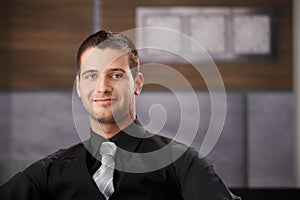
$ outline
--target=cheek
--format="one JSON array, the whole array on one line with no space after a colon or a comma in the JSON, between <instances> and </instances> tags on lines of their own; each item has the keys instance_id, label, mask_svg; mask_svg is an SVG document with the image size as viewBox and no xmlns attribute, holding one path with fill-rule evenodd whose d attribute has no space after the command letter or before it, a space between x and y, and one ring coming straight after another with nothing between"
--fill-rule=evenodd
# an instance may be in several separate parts
<instances>
[{"instance_id":1,"label":"cheek","mask_svg":"<svg viewBox=\"0 0 300 200\"><path fill-rule=\"evenodd\" d=\"M89 97L92 93L93 95L94 87L90 86L83 86L85 87L81 87L81 90L80 88L82 98L89 98Z\"/></svg>"},{"instance_id":2,"label":"cheek","mask_svg":"<svg viewBox=\"0 0 300 200\"><path fill-rule=\"evenodd\" d=\"M126 96L132 96L134 93L134 85L132 84L127 84L124 88L123 86L121 92L122 90L125 95L126 93Z\"/></svg>"},{"instance_id":3,"label":"cheek","mask_svg":"<svg viewBox=\"0 0 300 200\"><path fill-rule=\"evenodd\" d=\"M132 96L132 94L134 94L135 85L134 84L133 80L123 79L113 86L113 90L120 95L125 96Z\"/></svg>"},{"instance_id":4,"label":"cheek","mask_svg":"<svg viewBox=\"0 0 300 200\"><path fill-rule=\"evenodd\" d=\"M119 90L115 90L115 93L121 98L121 102L124 104L128 104L132 99L132 98L134 95L134 90L132 88L126 87L121 87L119 88L117 89Z\"/></svg>"}]
</instances>

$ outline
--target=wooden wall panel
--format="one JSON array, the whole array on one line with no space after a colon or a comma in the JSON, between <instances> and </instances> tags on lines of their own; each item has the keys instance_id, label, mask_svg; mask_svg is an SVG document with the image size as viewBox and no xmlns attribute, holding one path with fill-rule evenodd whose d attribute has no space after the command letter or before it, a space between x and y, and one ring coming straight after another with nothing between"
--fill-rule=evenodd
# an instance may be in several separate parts
<instances>
[{"instance_id":1,"label":"wooden wall panel","mask_svg":"<svg viewBox=\"0 0 300 200\"><path fill-rule=\"evenodd\" d=\"M222 0L168 0L164 1L156 0L151 1L143 0L133 0L129 1L117 0L112 1L108 0L102 0L101 21L101 28L120 32L135 28L135 9L139 6L205 6L216 7L220 6L229 7L241 7L272 8L276 10L278 19L277 47L277 57L272 60L230 61L232 62L216 62L221 74L227 89L240 90L248 89L253 90L292 90L292 0L230 0L226 1ZM202 89L206 87L200 76L195 75L191 66L174 63L170 65L188 77L192 85L198 89ZM176 81L166 76L173 85L176 85ZM155 89L158 87L153 85L146 88ZM175 86L183 90L182 86Z\"/></svg>"},{"instance_id":2,"label":"wooden wall panel","mask_svg":"<svg viewBox=\"0 0 300 200\"><path fill-rule=\"evenodd\" d=\"M55 0L49 1L43 0L39 1L29 0L0 1L0 64L1 68L0 79L0 88L5 89L68 89L72 87L76 71L75 56L77 49L83 38L92 32L92 19L93 1L77 0ZM141 0L124 1L120 0L101 0L101 28L116 31L124 31L135 28L135 9L139 6L181 6L240 7L274 8L278 14L277 58L266 61L259 60L223 62L216 62L227 89L286 90L292 90L292 0L230 0L226 1L222 0L168 0L164 1L156 0L151 1ZM187 77L195 88L202 89L206 87L201 76L197 76L195 72L191 66L174 63L169 64ZM166 77L177 89L184 89L184 86L176 85L176 81L170 77ZM155 89L160 87L152 85L145 88Z\"/></svg>"},{"instance_id":3,"label":"wooden wall panel","mask_svg":"<svg viewBox=\"0 0 300 200\"><path fill-rule=\"evenodd\" d=\"M77 49L82 39L92 32L92 1L78 0L53 0L49 1L43 0L38 1L34 0L11 0L9 1L1 1L0 6L0 14L1 18L0 23L0 57L1 59L0 88L5 89L51 89L72 88L76 71L76 66L75 57Z\"/></svg>"}]
</instances>

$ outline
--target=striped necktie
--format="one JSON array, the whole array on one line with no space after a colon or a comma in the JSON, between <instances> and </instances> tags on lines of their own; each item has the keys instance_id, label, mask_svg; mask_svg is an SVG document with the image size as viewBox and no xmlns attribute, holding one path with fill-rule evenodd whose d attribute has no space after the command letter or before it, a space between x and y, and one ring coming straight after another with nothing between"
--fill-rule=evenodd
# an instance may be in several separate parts
<instances>
[{"instance_id":1,"label":"striped necktie","mask_svg":"<svg viewBox=\"0 0 300 200\"><path fill-rule=\"evenodd\" d=\"M107 200L111 196L114 191L113 180L113 176L115 164L114 159L116 151L116 145L112 142L103 142L100 148L100 153L102 157L101 163L102 163L100 167L95 173L93 176L93 178L95 182L99 189L105 197Z\"/></svg>"}]
</instances>

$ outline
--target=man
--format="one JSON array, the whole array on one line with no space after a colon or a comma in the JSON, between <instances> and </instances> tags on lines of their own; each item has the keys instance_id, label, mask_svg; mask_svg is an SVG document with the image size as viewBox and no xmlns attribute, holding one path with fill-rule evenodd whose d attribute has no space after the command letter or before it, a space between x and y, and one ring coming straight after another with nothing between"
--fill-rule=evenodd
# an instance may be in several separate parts
<instances>
[{"instance_id":1,"label":"man","mask_svg":"<svg viewBox=\"0 0 300 200\"><path fill-rule=\"evenodd\" d=\"M139 59L137 51L133 43L126 37L121 34L108 32L102 30L88 37L80 46L77 57L78 71L76 78L77 93L90 117L91 136L88 140L52 154L45 158L34 163L23 171L18 173L0 188L0 200L33 200L37 199L62 200L74 199L81 200L118 199L122 200L143 199L175 199L194 200L198 199L215 200L240 199L232 194L215 172L213 166L203 158L199 157L198 152L184 145L170 139L148 133L141 125L136 117L135 98L141 92L143 84L143 76L139 71Z\"/></svg>"}]
</instances>

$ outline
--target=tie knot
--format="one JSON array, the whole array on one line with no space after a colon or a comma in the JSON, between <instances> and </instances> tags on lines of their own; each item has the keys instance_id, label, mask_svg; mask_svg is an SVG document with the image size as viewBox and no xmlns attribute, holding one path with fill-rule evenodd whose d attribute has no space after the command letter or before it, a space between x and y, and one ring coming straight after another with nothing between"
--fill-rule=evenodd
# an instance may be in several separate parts
<instances>
[{"instance_id":1,"label":"tie knot","mask_svg":"<svg viewBox=\"0 0 300 200\"><path fill-rule=\"evenodd\" d=\"M106 156L110 156L114 157L116 153L117 146L112 142L103 142L101 145L100 150L100 154L105 157Z\"/></svg>"}]
</instances>

